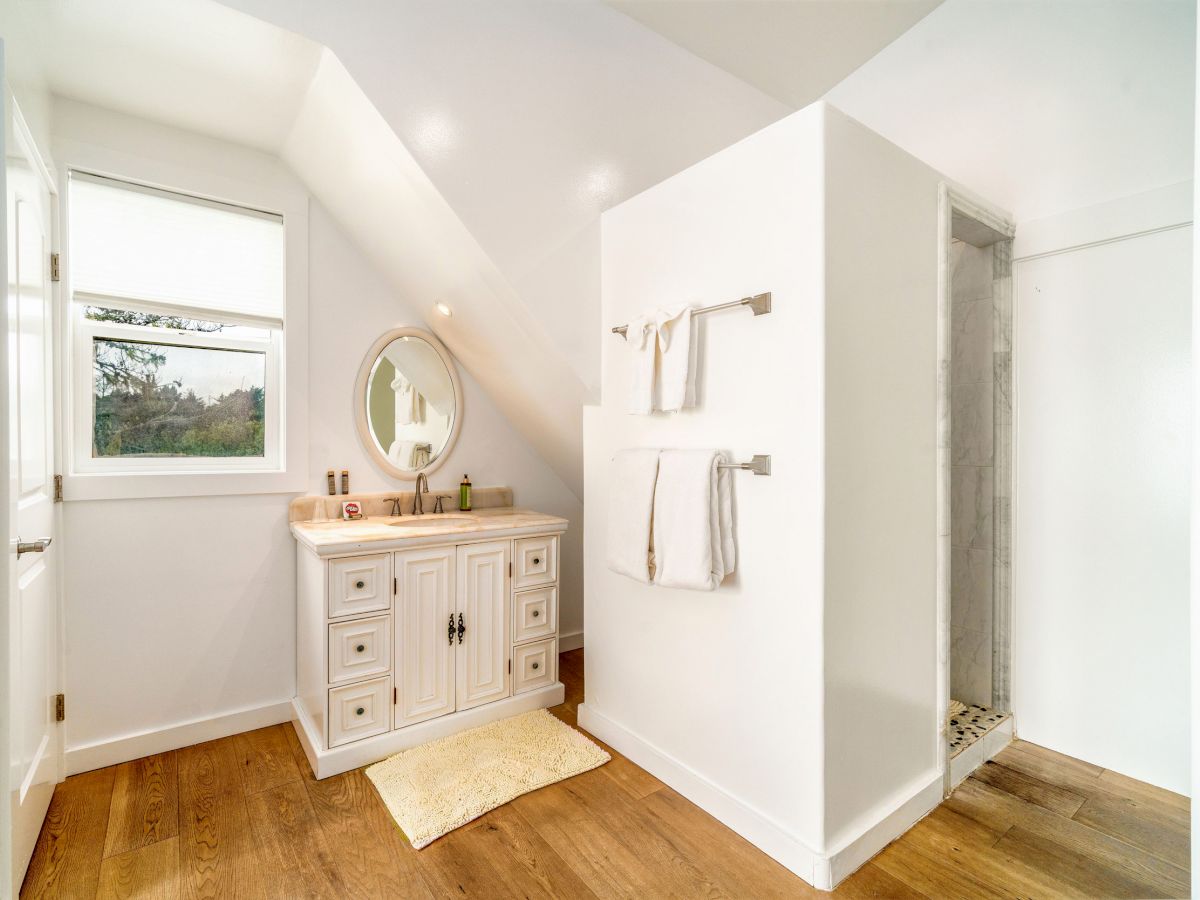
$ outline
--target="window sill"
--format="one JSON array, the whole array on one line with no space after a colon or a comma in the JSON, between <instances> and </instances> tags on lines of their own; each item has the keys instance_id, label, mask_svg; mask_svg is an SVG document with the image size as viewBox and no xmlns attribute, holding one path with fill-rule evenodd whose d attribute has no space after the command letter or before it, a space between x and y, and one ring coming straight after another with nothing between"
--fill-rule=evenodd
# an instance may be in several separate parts
<instances>
[{"instance_id":1,"label":"window sill","mask_svg":"<svg viewBox=\"0 0 1200 900\"><path fill-rule=\"evenodd\" d=\"M127 499L138 499L255 494L294 494L306 492L305 475L282 471L216 471L200 473L94 473L65 475L63 481L64 502Z\"/></svg>"}]
</instances>

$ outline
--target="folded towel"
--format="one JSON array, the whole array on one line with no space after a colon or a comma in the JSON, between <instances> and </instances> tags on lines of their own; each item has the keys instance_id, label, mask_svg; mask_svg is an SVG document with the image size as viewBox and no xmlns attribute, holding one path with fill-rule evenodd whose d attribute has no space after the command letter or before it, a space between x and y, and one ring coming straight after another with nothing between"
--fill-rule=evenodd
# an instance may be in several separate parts
<instances>
[{"instance_id":1,"label":"folded towel","mask_svg":"<svg viewBox=\"0 0 1200 900\"><path fill-rule=\"evenodd\" d=\"M693 339L693 309L689 306L682 306L671 310L657 311L655 317L660 355L658 379L659 383L659 400L655 408L670 412L677 412L683 408L695 406L695 343Z\"/></svg>"},{"instance_id":2,"label":"folded towel","mask_svg":"<svg viewBox=\"0 0 1200 900\"><path fill-rule=\"evenodd\" d=\"M628 410L630 414L648 415L653 409L657 339L657 330L652 316L640 316L630 321L626 330L626 337L630 358L630 389L628 401Z\"/></svg>"},{"instance_id":3,"label":"folded towel","mask_svg":"<svg viewBox=\"0 0 1200 900\"><path fill-rule=\"evenodd\" d=\"M735 567L729 470L718 468L718 464L725 461L722 453L712 450L665 450L660 453L653 508L653 533L656 569L653 582L659 586L712 591Z\"/></svg>"},{"instance_id":4,"label":"folded towel","mask_svg":"<svg viewBox=\"0 0 1200 900\"><path fill-rule=\"evenodd\" d=\"M653 574L652 515L660 452L656 449L627 449L618 451L613 458L612 479L609 494L609 511L607 553L607 565L613 571L643 583L650 583Z\"/></svg>"}]
</instances>

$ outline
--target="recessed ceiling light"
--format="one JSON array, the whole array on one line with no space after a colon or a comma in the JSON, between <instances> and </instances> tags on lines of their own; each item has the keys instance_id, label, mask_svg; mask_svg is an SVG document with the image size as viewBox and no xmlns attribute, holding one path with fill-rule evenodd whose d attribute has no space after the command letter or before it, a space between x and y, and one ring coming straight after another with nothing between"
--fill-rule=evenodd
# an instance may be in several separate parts
<instances>
[{"instance_id":1,"label":"recessed ceiling light","mask_svg":"<svg viewBox=\"0 0 1200 900\"><path fill-rule=\"evenodd\" d=\"M452 317L453 312L447 304L438 302L435 307L440 314L446 317Z\"/></svg>"}]
</instances>

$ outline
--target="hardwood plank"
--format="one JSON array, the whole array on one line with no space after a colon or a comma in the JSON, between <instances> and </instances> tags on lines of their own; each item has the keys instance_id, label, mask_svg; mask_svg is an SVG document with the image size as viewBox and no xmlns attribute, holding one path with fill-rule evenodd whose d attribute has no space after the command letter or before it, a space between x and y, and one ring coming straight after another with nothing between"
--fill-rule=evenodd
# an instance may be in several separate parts
<instances>
[{"instance_id":1,"label":"hardwood plank","mask_svg":"<svg viewBox=\"0 0 1200 900\"><path fill-rule=\"evenodd\" d=\"M933 858L920 852L902 837L890 845L872 860L873 864L913 889L923 893L932 898L953 897L962 900L1001 900L1017 896L1014 892L1004 891L1002 887L988 885L962 870L944 857Z\"/></svg>"},{"instance_id":2,"label":"hardwood plank","mask_svg":"<svg viewBox=\"0 0 1200 900\"><path fill-rule=\"evenodd\" d=\"M648 795L638 805L649 813L651 826L660 834L668 837L683 852L712 870L713 876L732 896L765 898L770 897L817 897L821 894L766 854L733 832L709 814L669 787L665 786L660 790Z\"/></svg>"},{"instance_id":3,"label":"hardwood plank","mask_svg":"<svg viewBox=\"0 0 1200 900\"><path fill-rule=\"evenodd\" d=\"M21 889L21 896L31 898L92 898L97 890L115 774L113 766L70 777L56 787Z\"/></svg>"},{"instance_id":4,"label":"hardwood plank","mask_svg":"<svg viewBox=\"0 0 1200 900\"><path fill-rule=\"evenodd\" d=\"M216 898L235 897L252 899L267 897L266 885L273 875L262 867L251 828L239 771L241 767L232 739L226 738L178 750L180 829L179 856L182 896L189 898Z\"/></svg>"},{"instance_id":5,"label":"hardwood plank","mask_svg":"<svg viewBox=\"0 0 1200 900\"><path fill-rule=\"evenodd\" d=\"M180 893L178 836L171 836L104 859L101 866L97 900L178 900Z\"/></svg>"},{"instance_id":6,"label":"hardwood plank","mask_svg":"<svg viewBox=\"0 0 1200 900\"><path fill-rule=\"evenodd\" d=\"M301 779L285 730L292 730L291 723L286 723L236 735L232 739L239 760L244 791L248 795L272 789Z\"/></svg>"},{"instance_id":7,"label":"hardwood plank","mask_svg":"<svg viewBox=\"0 0 1200 900\"><path fill-rule=\"evenodd\" d=\"M888 900L928 900L927 895L915 889L876 865L872 862L868 862L838 885L836 892L837 897L854 898L886 898ZM944 895L934 895L940 897Z\"/></svg>"},{"instance_id":8,"label":"hardwood plank","mask_svg":"<svg viewBox=\"0 0 1200 900\"><path fill-rule=\"evenodd\" d=\"M176 754L172 751L121 764L116 769L104 851L104 857L120 854L178 835L178 778Z\"/></svg>"},{"instance_id":9,"label":"hardwood plank","mask_svg":"<svg viewBox=\"0 0 1200 900\"><path fill-rule=\"evenodd\" d=\"M1151 801L1184 813L1179 820L1186 824L1190 815L1191 803L1190 798L1169 790L1142 782L1128 776L1105 769L1098 778L1098 782L1109 792L1137 800Z\"/></svg>"},{"instance_id":10,"label":"hardwood plank","mask_svg":"<svg viewBox=\"0 0 1200 900\"><path fill-rule=\"evenodd\" d=\"M1099 863L1120 866L1133 877L1150 885L1164 896L1185 896L1189 888L1189 875L1184 869L1145 853L1129 844L1080 823L1024 802L998 789L969 778L941 806L991 827L1004 830L1016 825L1031 833L1056 842Z\"/></svg>"},{"instance_id":11,"label":"hardwood plank","mask_svg":"<svg viewBox=\"0 0 1200 900\"><path fill-rule=\"evenodd\" d=\"M988 761L974 771L971 777L1008 793L1023 800L1069 818L1084 804L1085 796L1051 784L993 761Z\"/></svg>"},{"instance_id":12,"label":"hardwood plank","mask_svg":"<svg viewBox=\"0 0 1200 900\"><path fill-rule=\"evenodd\" d=\"M248 812L255 839L259 842L262 867L273 874L268 889L268 895L284 898L339 898L348 893L316 818L308 793L302 783L295 781L269 790L257 792L247 798Z\"/></svg>"},{"instance_id":13,"label":"hardwood plank","mask_svg":"<svg viewBox=\"0 0 1200 900\"><path fill-rule=\"evenodd\" d=\"M1154 856L1186 870L1190 864L1190 839L1188 831L1180 828L1168 817L1161 814L1148 804L1105 795L1088 798L1074 816L1074 820L1137 847Z\"/></svg>"},{"instance_id":14,"label":"hardwood plank","mask_svg":"<svg viewBox=\"0 0 1200 900\"><path fill-rule=\"evenodd\" d=\"M1062 769L1082 775L1097 777L1104 771L1103 767L1098 766L1030 742L1017 740L1009 746L1012 750L1037 757Z\"/></svg>"},{"instance_id":15,"label":"hardwood plank","mask_svg":"<svg viewBox=\"0 0 1200 900\"><path fill-rule=\"evenodd\" d=\"M409 844L361 769L318 781L306 781L305 786L324 837L337 862L340 876L347 887L346 895L358 898L432 898L433 894L427 885L420 856Z\"/></svg>"},{"instance_id":16,"label":"hardwood plank","mask_svg":"<svg viewBox=\"0 0 1200 900\"><path fill-rule=\"evenodd\" d=\"M429 872L443 893L463 896L566 897L595 898L595 894L585 883L510 804L489 812L475 823L476 828L460 829L436 841L422 852ZM506 890L499 892L494 881L499 872Z\"/></svg>"},{"instance_id":17,"label":"hardwood plank","mask_svg":"<svg viewBox=\"0 0 1200 900\"><path fill-rule=\"evenodd\" d=\"M1069 883L1084 896L1111 898L1148 898L1156 896L1155 887L1129 875L1121 868L1104 864L1065 847L1058 843L1031 833L1019 827L1012 827L995 847L1010 858L1043 871L1057 880Z\"/></svg>"}]
</instances>

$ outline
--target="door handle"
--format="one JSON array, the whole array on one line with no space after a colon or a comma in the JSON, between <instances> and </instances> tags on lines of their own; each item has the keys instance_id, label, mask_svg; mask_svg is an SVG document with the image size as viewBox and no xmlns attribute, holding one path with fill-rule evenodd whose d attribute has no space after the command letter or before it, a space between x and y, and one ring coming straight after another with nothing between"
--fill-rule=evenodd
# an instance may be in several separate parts
<instances>
[{"instance_id":1,"label":"door handle","mask_svg":"<svg viewBox=\"0 0 1200 900\"><path fill-rule=\"evenodd\" d=\"M460 611L457 631L458 637L458 643L462 644L466 629L462 613Z\"/></svg>"},{"instance_id":2,"label":"door handle","mask_svg":"<svg viewBox=\"0 0 1200 900\"><path fill-rule=\"evenodd\" d=\"M25 553L36 552L40 553L45 551L52 543L52 538L47 537L28 542L22 542L18 537L17 550L18 557Z\"/></svg>"},{"instance_id":3,"label":"door handle","mask_svg":"<svg viewBox=\"0 0 1200 900\"><path fill-rule=\"evenodd\" d=\"M453 612L449 613L448 630L448 643L453 647L455 633L454 618Z\"/></svg>"}]
</instances>

